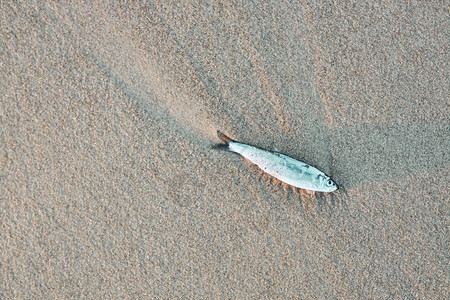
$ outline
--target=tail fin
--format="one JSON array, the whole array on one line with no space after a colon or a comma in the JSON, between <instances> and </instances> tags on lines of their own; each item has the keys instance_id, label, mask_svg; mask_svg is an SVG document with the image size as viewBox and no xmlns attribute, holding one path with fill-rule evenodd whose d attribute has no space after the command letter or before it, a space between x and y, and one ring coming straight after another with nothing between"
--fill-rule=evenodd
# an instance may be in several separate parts
<instances>
[{"instance_id":1,"label":"tail fin","mask_svg":"<svg viewBox=\"0 0 450 300\"><path fill-rule=\"evenodd\" d=\"M231 142L234 141L223 133L219 131L217 131L217 134L219 138L223 143L228 144L231 140Z\"/></svg>"},{"instance_id":2,"label":"tail fin","mask_svg":"<svg viewBox=\"0 0 450 300\"><path fill-rule=\"evenodd\" d=\"M217 134L219 138L223 143L224 144L218 144L213 147L213 148L223 150L229 150L229 143L234 141L223 133L219 131L217 131Z\"/></svg>"}]
</instances>

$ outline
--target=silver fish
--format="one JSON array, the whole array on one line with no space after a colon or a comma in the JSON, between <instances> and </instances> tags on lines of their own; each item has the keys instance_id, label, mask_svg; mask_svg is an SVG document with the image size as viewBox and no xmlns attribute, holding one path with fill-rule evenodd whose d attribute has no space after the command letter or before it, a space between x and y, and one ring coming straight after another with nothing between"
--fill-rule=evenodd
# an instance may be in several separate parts
<instances>
[{"instance_id":1,"label":"silver fish","mask_svg":"<svg viewBox=\"0 0 450 300\"><path fill-rule=\"evenodd\" d=\"M239 154L252 163L258 166L264 172L291 186L311 191L326 192L332 192L338 189L337 184L324 173L314 167L285 155L280 153L266 150L233 140L218 130L218 136L224 144L219 144L219 147Z\"/></svg>"}]
</instances>

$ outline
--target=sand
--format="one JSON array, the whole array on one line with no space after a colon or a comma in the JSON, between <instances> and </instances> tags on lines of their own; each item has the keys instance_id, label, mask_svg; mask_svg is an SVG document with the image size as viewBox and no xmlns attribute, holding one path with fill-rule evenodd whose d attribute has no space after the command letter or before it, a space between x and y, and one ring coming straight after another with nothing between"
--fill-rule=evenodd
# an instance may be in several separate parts
<instances>
[{"instance_id":1,"label":"sand","mask_svg":"<svg viewBox=\"0 0 450 300\"><path fill-rule=\"evenodd\" d=\"M339 4L333 1L243 3L215 2L124 4L58 2L26 4L7 1L0 3L0 299L126 299L173 298L204 299L294 298L307 299L449 299L449 223L450 137L448 7L444 1L430 3L421 1ZM211 148L217 141L216 130L224 131L235 139L281 152L311 164L331 175L341 188L336 193L308 198L273 184L237 156Z\"/></svg>"}]
</instances>

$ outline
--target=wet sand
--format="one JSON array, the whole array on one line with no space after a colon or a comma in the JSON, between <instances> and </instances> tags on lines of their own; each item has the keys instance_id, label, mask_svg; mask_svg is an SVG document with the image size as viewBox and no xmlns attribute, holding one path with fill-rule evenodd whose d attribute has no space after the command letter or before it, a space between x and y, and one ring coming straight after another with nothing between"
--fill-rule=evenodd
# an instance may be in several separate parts
<instances>
[{"instance_id":1,"label":"wet sand","mask_svg":"<svg viewBox=\"0 0 450 300\"><path fill-rule=\"evenodd\" d=\"M393 299L449 299L448 253L450 156L448 6L420 2L347 5L316 1L300 4L274 1L240 6L228 3L188 4L107 5L104 1L93 4L0 4L0 199L0 299L111 298L210 298ZM280 152L312 164L330 175L342 188L335 193L308 198L273 184L234 154L212 149L219 129L236 139Z\"/></svg>"}]
</instances>

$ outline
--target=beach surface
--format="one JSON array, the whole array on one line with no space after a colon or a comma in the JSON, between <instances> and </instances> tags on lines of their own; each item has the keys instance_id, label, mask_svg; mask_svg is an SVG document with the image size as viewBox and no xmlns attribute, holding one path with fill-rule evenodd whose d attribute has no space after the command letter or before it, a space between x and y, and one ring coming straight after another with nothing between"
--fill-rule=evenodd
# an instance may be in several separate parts
<instances>
[{"instance_id":1,"label":"beach surface","mask_svg":"<svg viewBox=\"0 0 450 300\"><path fill-rule=\"evenodd\" d=\"M368 0L340 5L334 1L310 1L296 4L289 1L237 2L153 2L113 5L108 2L1 2L0 7L0 299L159 299L294 299L449 299L449 205L450 191L449 10L444 1L373 2ZM237 156L214 148L217 129L237 140L282 153L306 162L327 173L341 187L337 192L309 197L275 184Z\"/></svg>"}]
</instances>

